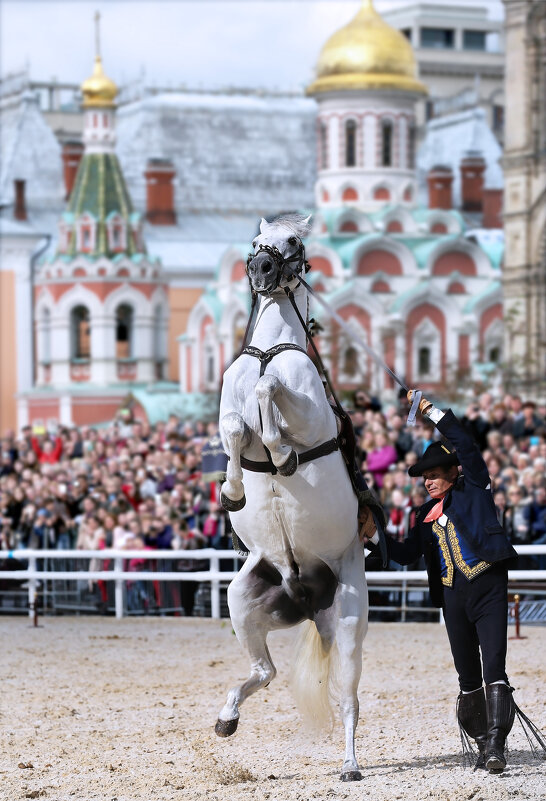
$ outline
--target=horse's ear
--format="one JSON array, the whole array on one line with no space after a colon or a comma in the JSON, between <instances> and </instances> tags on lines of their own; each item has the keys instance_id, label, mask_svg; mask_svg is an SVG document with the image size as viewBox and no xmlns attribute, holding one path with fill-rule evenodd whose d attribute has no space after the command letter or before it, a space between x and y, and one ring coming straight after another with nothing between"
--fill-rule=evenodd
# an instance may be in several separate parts
<instances>
[{"instance_id":1,"label":"horse's ear","mask_svg":"<svg viewBox=\"0 0 546 801\"><path fill-rule=\"evenodd\" d=\"M265 232L266 227L268 224L266 220L262 217L260 224L260 233L264 234Z\"/></svg>"}]
</instances>

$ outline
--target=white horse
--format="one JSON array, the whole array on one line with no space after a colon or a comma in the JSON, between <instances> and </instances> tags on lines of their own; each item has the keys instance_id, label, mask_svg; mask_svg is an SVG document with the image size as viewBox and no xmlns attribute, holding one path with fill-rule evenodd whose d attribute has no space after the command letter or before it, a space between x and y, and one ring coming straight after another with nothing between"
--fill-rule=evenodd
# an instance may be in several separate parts
<instances>
[{"instance_id":1,"label":"white horse","mask_svg":"<svg viewBox=\"0 0 546 801\"><path fill-rule=\"evenodd\" d=\"M337 421L316 368L306 353L306 335L284 288L289 286L303 320L307 319L308 295L291 270L301 271L306 261L301 239L308 231L308 222L299 215L289 215L268 223L262 219L259 235L253 240L254 256L249 256L248 273L252 288L260 296L250 346L225 372L220 411L220 430L224 447L229 457L226 482L222 485L222 500L230 515L234 529L251 553L227 592L232 625L240 643L249 652L251 668L248 679L230 690L216 725L216 734L227 737L236 730L243 701L274 678L276 672L266 642L269 631L308 621L296 658L293 686L300 709L319 719L322 712L328 714L330 662L334 644L337 650L340 668L336 683L345 735L345 755L341 776L344 781L361 780L353 742L359 713L357 691L362 665L362 645L367 629L368 604L363 549L358 537L358 504L341 453L336 447Z\"/></svg>"}]
</instances>

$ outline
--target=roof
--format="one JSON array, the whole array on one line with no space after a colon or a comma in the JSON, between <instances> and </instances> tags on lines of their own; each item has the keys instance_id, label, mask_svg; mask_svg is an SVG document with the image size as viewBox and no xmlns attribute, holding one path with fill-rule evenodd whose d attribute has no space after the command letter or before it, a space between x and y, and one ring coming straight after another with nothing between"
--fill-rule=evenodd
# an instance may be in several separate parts
<instances>
[{"instance_id":1,"label":"roof","mask_svg":"<svg viewBox=\"0 0 546 801\"><path fill-rule=\"evenodd\" d=\"M132 255L142 249L137 243L131 222L134 218L134 211L117 156L109 153L84 154L79 166L75 182L66 211L76 219L86 213L91 214L97 225L95 250L91 255L96 258L100 256L112 257L115 253L109 249L109 239L107 235L107 223L115 213L124 218L126 225L126 255ZM72 256L76 255L78 238L72 236L67 253Z\"/></svg>"},{"instance_id":2,"label":"roof","mask_svg":"<svg viewBox=\"0 0 546 801\"><path fill-rule=\"evenodd\" d=\"M53 132L45 120L39 108L37 96L28 90L21 94L3 99L0 104L0 204L12 203L14 198L14 180L18 179L26 181L25 194L27 206L56 204L61 206L64 195L64 187L60 146Z\"/></svg>"},{"instance_id":3,"label":"roof","mask_svg":"<svg viewBox=\"0 0 546 801\"><path fill-rule=\"evenodd\" d=\"M146 203L145 165L149 159L160 157L171 161L175 169L174 188L177 215L196 212L225 213L240 212L264 216L313 204L316 174L315 143L316 102L301 96L284 96L175 92L146 98L119 108L116 116L117 152L136 207L144 210Z\"/></svg>"},{"instance_id":4,"label":"roof","mask_svg":"<svg viewBox=\"0 0 546 801\"><path fill-rule=\"evenodd\" d=\"M471 313L481 301L490 295L501 291L502 287L501 282L497 280L490 283L483 291L472 297L468 300L463 309L464 313Z\"/></svg>"},{"instance_id":5,"label":"roof","mask_svg":"<svg viewBox=\"0 0 546 801\"><path fill-rule=\"evenodd\" d=\"M484 157L486 164L484 188L502 188L504 184L503 173L500 164L502 150L495 136L487 123L485 111L479 107L460 112L433 119L427 123L425 139L419 149L417 160L420 182L424 187L426 174L435 166L439 165L452 167L454 179L452 187L453 193L453 205L461 207L461 189L460 166L462 159L471 154Z\"/></svg>"}]
</instances>

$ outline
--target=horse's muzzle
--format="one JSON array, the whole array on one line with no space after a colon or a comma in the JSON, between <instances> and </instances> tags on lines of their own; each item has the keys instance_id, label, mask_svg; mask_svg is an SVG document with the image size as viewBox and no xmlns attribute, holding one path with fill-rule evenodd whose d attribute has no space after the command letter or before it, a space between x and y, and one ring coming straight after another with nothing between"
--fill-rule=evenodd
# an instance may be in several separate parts
<instances>
[{"instance_id":1,"label":"horse's muzzle","mask_svg":"<svg viewBox=\"0 0 546 801\"><path fill-rule=\"evenodd\" d=\"M278 287L282 273L280 266L268 252L260 251L249 261L247 269L252 287L257 293L267 293L272 291Z\"/></svg>"}]
</instances>

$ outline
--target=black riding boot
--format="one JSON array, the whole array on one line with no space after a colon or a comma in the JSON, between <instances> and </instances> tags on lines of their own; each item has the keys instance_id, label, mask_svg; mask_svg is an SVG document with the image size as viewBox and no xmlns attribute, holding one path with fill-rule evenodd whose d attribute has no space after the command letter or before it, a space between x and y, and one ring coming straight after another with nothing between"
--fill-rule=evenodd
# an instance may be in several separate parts
<instances>
[{"instance_id":1,"label":"black riding boot","mask_svg":"<svg viewBox=\"0 0 546 801\"><path fill-rule=\"evenodd\" d=\"M472 748L469 744L468 739L474 739L480 753L474 769L485 768L485 752L487 737L487 712L485 695L483 687L473 692L459 694L457 702L457 716L461 732L461 739L463 746L463 759L472 758Z\"/></svg>"},{"instance_id":2,"label":"black riding boot","mask_svg":"<svg viewBox=\"0 0 546 801\"><path fill-rule=\"evenodd\" d=\"M486 685L487 714L488 722L487 740L485 752L485 768L492 773L499 773L503 771L506 765L504 750L506 739L513 725L515 713L515 706L512 696L512 688L503 683Z\"/></svg>"}]
</instances>

